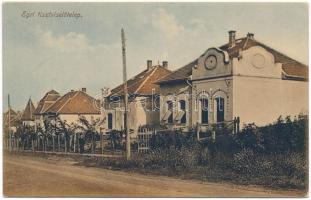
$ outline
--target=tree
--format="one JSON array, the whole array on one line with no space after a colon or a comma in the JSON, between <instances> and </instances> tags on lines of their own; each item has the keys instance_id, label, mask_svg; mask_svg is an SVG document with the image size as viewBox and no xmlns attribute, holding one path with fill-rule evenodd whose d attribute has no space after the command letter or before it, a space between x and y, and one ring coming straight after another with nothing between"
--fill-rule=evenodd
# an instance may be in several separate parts
<instances>
[{"instance_id":1,"label":"tree","mask_svg":"<svg viewBox=\"0 0 311 200\"><path fill-rule=\"evenodd\" d=\"M83 125L81 126L76 126L80 128L85 131L85 136L86 140L91 140L92 147L91 145L92 154L93 153L95 153L95 136L98 135L99 135L98 129L105 121L105 119L91 119L90 121L85 118L85 116L80 116L78 122L79 122Z\"/></svg>"}]
</instances>

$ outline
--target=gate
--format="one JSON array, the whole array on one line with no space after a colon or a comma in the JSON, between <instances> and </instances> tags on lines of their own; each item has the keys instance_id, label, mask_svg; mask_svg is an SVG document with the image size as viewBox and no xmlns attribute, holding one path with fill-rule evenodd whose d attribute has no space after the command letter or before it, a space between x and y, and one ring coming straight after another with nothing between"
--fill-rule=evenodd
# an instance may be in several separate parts
<instances>
[{"instance_id":1,"label":"gate","mask_svg":"<svg viewBox=\"0 0 311 200\"><path fill-rule=\"evenodd\" d=\"M154 128L139 128L138 133L138 153L146 153L148 152L150 148L150 144L151 138L154 132L155 134L156 132Z\"/></svg>"}]
</instances>

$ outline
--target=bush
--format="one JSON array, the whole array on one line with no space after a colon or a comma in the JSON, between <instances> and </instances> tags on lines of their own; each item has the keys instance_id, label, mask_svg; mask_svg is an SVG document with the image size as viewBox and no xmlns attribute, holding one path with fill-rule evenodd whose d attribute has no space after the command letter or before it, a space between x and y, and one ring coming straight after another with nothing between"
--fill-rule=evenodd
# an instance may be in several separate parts
<instances>
[{"instance_id":1,"label":"bush","mask_svg":"<svg viewBox=\"0 0 311 200\"><path fill-rule=\"evenodd\" d=\"M209 140L202 142L195 141L195 133L186 135L176 132L169 132L153 135L151 141L152 148L148 154L134 156L130 162L123 158L114 159L110 158L101 159L97 161L98 165L111 167L115 169L134 169L143 172L147 172L170 175L176 175L184 177L190 176L203 180L215 181L224 180L244 184L252 184L263 185L271 187L294 188L305 189L307 185L307 173L308 168L306 154L306 119L301 117L292 121L287 117L284 121L281 117L273 124L263 127L258 127L253 124L246 125L239 133L233 135L231 134L216 135L216 140Z\"/></svg>"}]
</instances>

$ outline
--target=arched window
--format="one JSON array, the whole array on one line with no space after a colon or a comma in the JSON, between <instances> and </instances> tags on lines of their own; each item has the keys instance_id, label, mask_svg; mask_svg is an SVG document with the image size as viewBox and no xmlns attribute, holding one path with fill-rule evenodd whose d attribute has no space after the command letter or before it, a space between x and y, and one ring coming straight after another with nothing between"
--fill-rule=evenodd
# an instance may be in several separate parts
<instances>
[{"instance_id":1,"label":"arched window","mask_svg":"<svg viewBox=\"0 0 311 200\"><path fill-rule=\"evenodd\" d=\"M171 101L167 101L166 104L166 111L164 115L163 120L167 122L168 123L173 123L173 102Z\"/></svg>"},{"instance_id":2,"label":"arched window","mask_svg":"<svg viewBox=\"0 0 311 200\"><path fill-rule=\"evenodd\" d=\"M112 113L108 113L108 129L113 129L113 117Z\"/></svg>"},{"instance_id":3,"label":"arched window","mask_svg":"<svg viewBox=\"0 0 311 200\"><path fill-rule=\"evenodd\" d=\"M225 109L224 104L224 98L220 97L216 97L218 98L215 98L216 104L216 116L217 122L223 122L224 120L224 114L225 110L223 109Z\"/></svg>"},{"instance_id":4,"label":"arched window","mask_svg":"<svg viewBox=\"0 0 311 200\"><path fill-rule=\"evenodd\" d=\"M177 121L184 124L184 122L185 124L187 120L186 117L186 101L184 100L180 100L179 103L179 107L178 114L176 118L176 122Z\"/></svg>"},{"instance_id":5,"label":"arched window","mask_svg":"<svg viewBox=\"0 0 311 200\"><path fill-rule=\"evenodd\" d=\"M208 99L204 98L200 100L201 104L201 122L202 124L206 123L204 124L208 123Z\"/></svg>"},{"instance_id":6,"label":"arched window","mask_svg":"<svg viewBox=\"0 0 311 200\"><path fill-rule=\"evenodd\" d=\"M172 101L168 101L167 103L167 107L170 114L169 115L167 122L169 123L173 123L173 102Z\"/></svg>"}]
</instances>

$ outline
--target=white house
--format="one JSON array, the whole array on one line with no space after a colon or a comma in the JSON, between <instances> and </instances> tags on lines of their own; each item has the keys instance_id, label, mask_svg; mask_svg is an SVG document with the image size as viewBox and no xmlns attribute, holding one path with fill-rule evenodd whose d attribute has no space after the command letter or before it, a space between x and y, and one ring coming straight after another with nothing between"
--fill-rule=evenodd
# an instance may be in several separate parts
<instances>
[{"instance_id":1,"label":"white house","mask_svg":"<svg viewBox=\"0 0 311 200\"><path fill-rule=\"evenodd\" d=\"M45 119L50 118L57 116L63 121L66 121L67 124L77 123L80 117L80 116L84 116L88 121L92 120L100 119L101 115L99 101L86 93L86 88L82 88L81 92L72 90L59 98L51 105L45 110L43 114Z\"/></svg>"},{"instance_id":2,"label":"white house","mask_svg":"<svg viewBox=\"0 0 311 200\"><path fill-rule=\"evenodd\" d=\"M128 124L129 128L134 132L133 136L134 138L139 128L139 127L147 125L154 126L159 125L159 98L156 96L160 94L160 89L159 85L153 83L162 77L167 75L172 72L168 68L168 61L163 61L162 65L152 65L152 61L148 59L147 64L147 68L143 71L127 81L127 86L129 98L128 105ZM106 130L124 130L124 85L122 84L111 90L112 91L104 99L104 105L103 114L106 119Z\"/></svg>"},{"instance_id":3,"label":"white house","mask_svg":"<svg viewBox=\"0 0 311 200\"><path fill-rule=\"evenodd\" d=\"M156 82L160 85L161 97L160 121L163 124L175 126L182 125L192 127L198 124L208 124L233 120L235 116L240 118L242 124L253 123L260 126L273 122L280 116L296 116L301 113L308 114L308 66L299 62L260 42L254 38L254 34L248 33L246 37L235 39L236 31L229 31L229 40L227 44L219 47L212 47L208 49L200 56L190 63L176 70L170 74Z\"/></svg>"}]
</instances>

